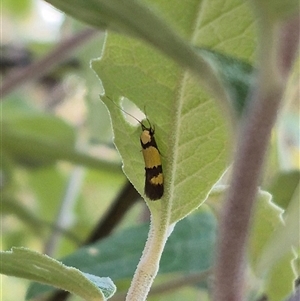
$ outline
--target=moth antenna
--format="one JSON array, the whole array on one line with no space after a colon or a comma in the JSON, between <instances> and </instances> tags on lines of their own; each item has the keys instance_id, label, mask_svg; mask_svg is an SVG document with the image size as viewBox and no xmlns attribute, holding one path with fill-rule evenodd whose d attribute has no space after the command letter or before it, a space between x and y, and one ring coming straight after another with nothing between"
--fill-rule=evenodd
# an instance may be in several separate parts
<instances>
[{"instance_id":1,"label":"moth antenna","mask_svg":"<svg viewBox=\"0 0 300 301\"><path fill-rule=\"evenodd\" d=\"M142 127L144 127L143 123L134 116L127 112L119 106L108 96L105 96L110 100L111 100L114 105L124 113L136 120ZM149 122L149 121L147 118L148 122Z\"/></svg>"},{"instance_id":2,"label":"moth antenna","mask_svg":"<svg viewBox=\"0 0 300 301\"><path fill-rule=\"evenodd\" d=\"M153 127L149 119L146 117L146 119L150 127L150 128L154 129L154 125ZM146 109L146 105L145 103L144 108L145 116L147 116Z\"/></svg>"}]
</instances>

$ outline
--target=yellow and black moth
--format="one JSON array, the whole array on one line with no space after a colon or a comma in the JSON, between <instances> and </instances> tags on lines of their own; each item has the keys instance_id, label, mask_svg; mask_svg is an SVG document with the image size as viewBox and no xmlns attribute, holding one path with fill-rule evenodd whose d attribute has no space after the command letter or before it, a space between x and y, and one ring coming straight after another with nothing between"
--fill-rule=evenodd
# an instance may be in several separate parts
<instances>
[{"instance_id":1,"label":"yellow and black moth","mask_svg":"<svg viewBox=\"0 0 300 301\"><path fill-rule=\"evenodd\" d=\"M149 127L147 127L140 121L132 115L128 113L118 106L112 101L119 109L136 120L141 125L142 131L140 138L140 143L141 143L145 166L145 183L144 190L145 194L149 199L154 201L159 199L163 196L164 190L164 180L160 153L155 140L154 136L155 130L148 119Z\"/></svg>"},{"instance_id":2,"label":"yellow and black moth","mask_svg":"<svg viewBox=\"0 0 300 301\"><path fill-rule=\"evenodd\" d=\"M142 128L142 132L140 138L145 165L145 184L144 191L146 196L151 200L156 200L160 199L163 195L164 189L163 181L164 183L160 152L159 152L154 136L155 130L151 125L148 119L149 125L151 126L147 128L144 124L140 122Z\"/></svg>"}]
</instances>

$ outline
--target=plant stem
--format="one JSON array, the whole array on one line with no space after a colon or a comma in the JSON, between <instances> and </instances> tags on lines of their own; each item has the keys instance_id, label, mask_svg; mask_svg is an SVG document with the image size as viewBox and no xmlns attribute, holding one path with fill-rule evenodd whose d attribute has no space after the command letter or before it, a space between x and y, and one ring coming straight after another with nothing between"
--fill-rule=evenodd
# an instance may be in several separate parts
<instances>
[{"instance_id":1,"label":"plant stem","mask_svg":"<svg viewBox=\"0 0 300 301\"><path fill-rule=\"evenodd\" d=\"M165 244L169 235L171 231L168 231L169 227L158 227L157 223L154 222L152 214L150 228L147 241L141 258L136 270L126 297L126 301L142 301L146 300L152 284L157 274L159 268L159 264ZM170 225L170 229L174 228Z\"/></svg>"},{"instance_id":2,"label":"plant stem","mask_svg":"<svg viewBox=\"0 0 300 301\"><path fill-rule=\"evenodd\" d=\"M297 32L299 42L299 26L293 26L291 31L291 25L286 23L281 27L274 23L270 24L265 16L261 16L260 23L260 47L258 55L258 64L260 68L257 75L257 82L250 95L250 106L245 114L238 136L230 186L225 201L219 229L217 255L215 269L215 278L214 301L241 301L245 299L244 293L245 283L244 279L246 260L245 256L251 219L251 215L255 202L258 187L263 167L265 155L268 147L271 131L276 119L286 84L288 74L297 50L297 43L290 38L290 46L281 47L283 43L289 43L288 35Z\"/></svg>"},{"instance_id":3,"label":"plant stem","mask_svg":"<svg viewBox=\"0 0 300 301\"><path fill-rule=\"evenodd\" d=\"M162 284L152 287L150 291L148 296L150 297L157 295L161 296L163 294L168 294L169 292L173 293L178 290L182 289L184 287L193 286L200 283L201 281L205 281L211 274L211 270L209 269L202 272L194 274L185 275L178 278L172 279ZM114 295L111 300L112 301L122 301L126 298L124 293L120 293L115 295Z\"/></svg>"}]
</instances>

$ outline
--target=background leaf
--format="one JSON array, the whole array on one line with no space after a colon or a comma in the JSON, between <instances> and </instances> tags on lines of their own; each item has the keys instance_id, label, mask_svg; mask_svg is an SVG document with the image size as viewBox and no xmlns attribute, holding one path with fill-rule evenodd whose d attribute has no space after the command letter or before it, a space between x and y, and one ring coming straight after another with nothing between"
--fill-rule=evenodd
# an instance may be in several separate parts
<instances>
[{"instance_id":1,"label":"background leaf","mask_svg":"<svg viewBox=\"0 0 300 301\"><path fill-rule=\"evenodd\" d=\"M285 209L287 208L298 186L300 179L300 170L293 170L291 171L287 171L277 174L268 188L268 191L272 194L274 202L281 207Z\"/></svg>"},{"instance_id":2,"label":"background leaf","mask_svg":"<svg viewBox=\"0 0 300 301\"><path fill-rule=\"evenodd\" d=\"M0 211L3 216L4 217L9 214L13 214L21 221L25 224L29 226L34 231L38 233L42 232L41 231L40 225L41 223L40 219L37 218L27 207L22 204L21 204L16 200L12 198L8 197L2 195L1 202L1 206Z\"/></svg>"},{"instance_id":3,"label":"background leaf","mask_svg":"<svg viewBox=\"0 0 300 301\"><path fill-rule=\"evenodd\" d=\"M28 249L20 248L13 248L12 251L5 252L1 252L1 258L2 262L0 268L0 272L7 275L38 281L50 285L69 291L87 300L95 301L98 300L104 300L112 295L115 291L115 286L109 278L102 278L80 272L80 271L72 267L68 267L57 261L47 256Z\"/></svg>"},{"instance_id":4,"label":"background leaf","mask_svg":"<svg viewBox=\"0 0 300 301\"><path fill-rule=\"evenodd\" d=\"M277 224L273 231L269 235L265 241L258 257L257 258L255 266L255 272L259 275L264 275L268 270L269 276L267 279L267 290L272 300L279 301L288 295L293 290L295 278L296 276L292 268L292 262L295 258L295 250L300 250L299 239L299 231L300 227L299 214L299 184L294 193L288 206L283 215L283 221ZM270 216L270 210L269 210L263 214ZM265 232L265 227L263 229Z\"/></svg>"},{"instance_id":5,"label":"background leaf","mask_svg":"<svg viewBox=\"0 0 300 301\"><path fill-rule=\"evenodd\" d=\"M198 52L206 59L210 62L210 64L216 68L220 76L230 95L230 99L231 103L226 105L231 105L235 117L241 117L243 111L247 105L247 99L248 92L252 84L254 79L253 68L249 63L243 60L239 60L233 57L211 50L198 48Z\"/></svg>"},{"instance_id":6,"label":"background leaf","mask_svg":"<svg viewBox=\"0 0 300 301\"><path fill-rule=\"evenodd\" d=\"M72 127L62 120L49 114L37 113L39 112L13 111L10 109L6 112L5 107L1 121L2 125L2 147L4 154L7 154L21 164L33 167L44 165L52 164L57 160L66 160L76 164L80 164L99 169L107 169L114 172L119 170L118 164L113 162L108 162L78 151L75 148L75 131Z\"/></svg>"},{"instance_id":7,"label":"background leaf","mask_svg":"<svg viewBox=\"0 0 300 301\"><path fill-rule=\"evenodd\" d=\"M290 228L285 229L282 218L283 210L272 202L272 195L265 191L259 191L257 203L253 217L251 232L249 233L248 264L253 274L249 274L247 279L249 287L255 296L259 292L265 293L271 300L280 301L289 294L293 286L294 278L295 278L292 267L292 261L294 257L292 250L292 245L288 239L280 239L279 234L295 239L297 235L295 230L296 222L294 213L293 223ZM206 203L214 209L218 217L222 206L222 202L228 186L223 186L219 185L214 188ZM264 264L262 267L262 259L264 259ZM282 231L284 229L286 231L284 235ZM281 251L284 244L284 252ZM297 213L297 210L292 211Z\"/></svg>"},{"instance_id":8,"label":"background leaf","mask_svg":"<svg viewBox=\"0 0 300 301\"><path fill-rule=\"evenodd\" d=\"M73 266L85 272L98 275L99 273L109 275L115 281L127 278L131 278L138 262L146 239L149 225L145 224L124 230L109 237L100 242L82 248L61 260L64 264ZM160 274L171 273L198 273L211 267L216 234L216 222L214 216L207 210L202 210L190 216L179 223L167 243L162 258L160 266ZM27 296L31 298L46 292L51 288L36 283L30 286Z\"/></svg>"}]
</instances>

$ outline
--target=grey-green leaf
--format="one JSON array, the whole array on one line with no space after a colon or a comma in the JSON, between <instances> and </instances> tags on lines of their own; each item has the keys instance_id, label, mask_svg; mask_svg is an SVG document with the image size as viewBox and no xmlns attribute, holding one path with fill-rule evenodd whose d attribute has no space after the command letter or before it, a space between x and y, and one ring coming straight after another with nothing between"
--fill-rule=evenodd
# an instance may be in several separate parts
<instances>
[{"instance_id":1,"label":"grey-green leaf","mask_svg":"<svg viewBox=\"0 0 300 301\"><path fill-rule=\"evenodd\" d=\"M50 257L25 248L14 248L10 251L0 253L1 259L0 272L6 275L18 277L40 282L45 284L54 286L61 289L66 290L83 298L88 301L98 301L105 300L114 294L116 287L110 279L84 273L73 267L69 267Z\"/></svg>"},{"instance_id":2,"label":"grey-green leaf","mask_svg":"<svg viewBox=\"0 0 300 301\"><path fill-rule=\"evenodd\" d=\"M212 263L216 232L216 221L213 215L209 211L203 210L192 215L178 223L168 241L165 248L160 265L160 274L179 272L180 273L199 273L210 268ZM80 249L68 256L62 259L63 264L71 265L79 269L88 273L95 274L103 273L110 276L114 281L126 278L130 279L133 274L140 257L148 231L149 225L144 224L124 230L111 236L99 242ZM27 295L29 297L35 297L52 289L35 282L29 289Z\"/></svg>"}]
</instances>

